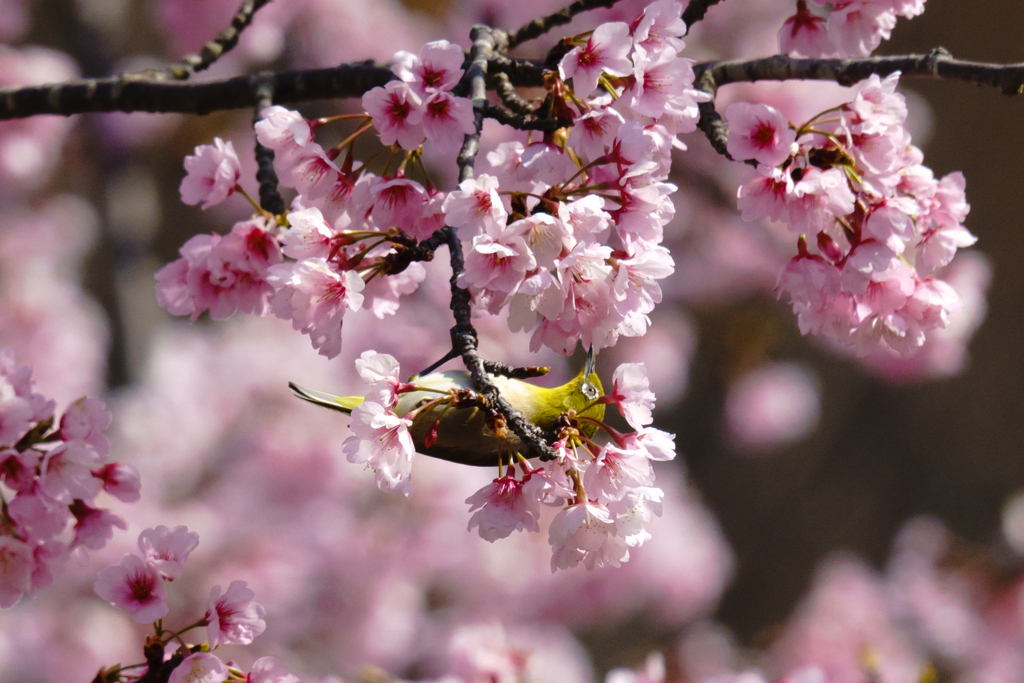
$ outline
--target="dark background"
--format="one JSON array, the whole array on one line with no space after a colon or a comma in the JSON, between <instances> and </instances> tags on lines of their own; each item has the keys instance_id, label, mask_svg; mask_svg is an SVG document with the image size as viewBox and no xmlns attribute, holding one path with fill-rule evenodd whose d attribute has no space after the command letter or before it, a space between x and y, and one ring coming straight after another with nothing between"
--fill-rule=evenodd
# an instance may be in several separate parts
<instances>
[{"instance_id":1,"label":"dark background","mask_svg":"<svg viewBox=\"0 0 1024 683\"><path fill-rule=\"evenodd\" d=\"M1024 487L1024 272L1022 264L1024 97L1005 97L993 88L907 77L900 84L924 96L933 108L934 126L924 159L938 177L958 169L967 176L967 196L972 208L966 223L993 264L988 316L970 344L971 363L959 377L894 387L800 337L788 308L763 297L729 309L696 311L701 339L686 398L674 416L662 415L665 428L675 431L691 477L715 513L737 556L737 573L720 606L718 616L749 644L765 640L805 592L818 561L831 551L849 550L882 567L895 532L912 514L935 514L967 542L998 544L1001 508L1007 496ZM771 358L804 360L817 371L822 387L822 412L818 430L800 445L766 457L749 458L731 449L720 426L726 374L735 353L735 330L752 326L772 334ZM876 54L922 53L941 45L958 58L996 62L1024 61L1020 27L1024 24L1024 3L1012 1L977 3L930 0L923 15L900 23Z\"/></svg>"}]
</instances>

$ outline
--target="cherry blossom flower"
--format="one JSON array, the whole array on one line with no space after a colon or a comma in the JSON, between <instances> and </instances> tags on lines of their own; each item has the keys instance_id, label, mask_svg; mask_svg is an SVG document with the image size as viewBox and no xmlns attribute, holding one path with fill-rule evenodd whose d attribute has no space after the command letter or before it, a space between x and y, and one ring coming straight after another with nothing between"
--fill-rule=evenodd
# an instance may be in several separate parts
<instances>
[{"instance_id":1,"label":"cherry blossom flower","mask_svg":"<svg viewBox=\"0 0 1024 683\"><path fill-rule=\"evenodd\" d=\"M791 231L795 233L805 232L815 234L832 224L837 216L843 216L853 212L856 198L849 186L844 173L839 168L833 168L823 171L813 166L803 170L801 179L793 185L792 198L788 206L789 226Z\"/></svg>"},{"instance_id":2,"label":"cherry blossom flower","mask_svg":"<svg viewBox=\"0 0 1024 683\"><path fill-rule=\"evenodd\" d=\"M0 452L0 480L9 487L18 492L27 492L33 487L36 480L36 468L42 458L42 454L36 450L28 449L22 453L14 449L6 449Z\"/></svg>"},{"instance_id":3,"label":"cherry blossom flower","mask_svg":"<svg viewBox=\"0 0 1024 683\"><path fill-rule=\"evenodd\" d=\"M760 165L749 172L748 180L739 187L737 193L737 204L745 221L755 221L764 219L781 220L787 213L788 202L793 190L793 180L788 172L779 168Z\"/></svg>"},{"instance_id":4,"label":"cherry blossom flower","mask_svg":"<svg viewBox=\"0 0 1024 683\"><path fill-rule=\"evenodd\" d=\"M32 488L19 493L7 506L10 517L28 542L48 540L60 534L65 528L71 516L68 506L56 503L43 493L37 479Z\"/></svg>"},{"instance_id":5,"label":"cherry blossom flower","mask_svg":"<svg viewBox=\"0 0 1024 683\"><path fill-rule=\"evenodd\" d=\"M525 487L523 481L517 479L512 475L506 475L483 487L466 500L474 514L470 518L468 530L478 527L480 537L491 542L507 537L514 531L524 530L539 532L538 520L540 515L539 498L532 497Z\"/></svg>"},{"instance_id":6,"label":"cherry blossom flower","mask_svg":"<svg viewBox=\"0 0 1024 683\"><path fill-rule=\"evenodd\" d=\"M301 153L312 141L313 137L309 124L299 113L274 104L260 112L261 119L254 126L259 143L275 152L275 161L293 158L297 154Z\"/></svg>"},{"instance_id":7,"label":"cherry blossom flower","mask_svg":"<svg viewBox=\"0 0 1024 683\"><path fill-rule=\"evenodd\" d=\"M78 548L85 548L93 550L100 550L113 536L113 527L127 529L128 525L124 518L108 510L93 508L76 500L70 507L72 513L76 519L76 523L74 527L75 535L70 547L73 549Z\"/></svg>"},{"instance_id":8,"label":"cherry blossom flower","mask_svg":"<svg viewBox=\"0 0 1024 683\"><path fill-rule=\"evenodd\" d=\"M827 30L832 43L836 46L842 56L868 56L877 48L883 39L888 40L897 21L896 14L881 4L866 2L851 2L832 11L827 20Z\"/></svg>"},{"instance_id":9,"label":"cherry blossom flower","mask_svg":"<svg viewBox=\"0 0 1024 683\"><path fill-rule=\"evenodd\" d=\"M298 211L288 213L289 228L282 237L281 249L284 255L299 260L310 258L326 258L330 256L332 240L335 236L335 231L327 224L321 211L315 206Z\"/></svg>"},{"instance_id":10,"label":"cherry blossom flower","mask_svg":"<svg viewBox=\"0 0 1024 683\"><path fill-rule=\"evenodd\" d=\"M606 676L605 683L664 683L666 676L665 659L663 653L657 652L649 654L642 670L637 671L621 668L612 669Z\"/></svg>"},{"instance_id":11,"label":"cherry blossom flower","mask_svg":"<svg viewBox=\"0 0 1024 683\"><path fill-rule=\"evenodd\" d=\"M615 139L620 127L624 122L622 115L614 109L609 107L601 107L592 109L575 120L567 142L580 156L590 161L594 161L605 155L606 147L610 147Z\"/></svg>"},{"instance_id":12,"label":"cherry blossom flower","mask_svg":"<svg viewBox=\"0 0 1024 683\"><path fill-rule=\"evenodd\" d=\"M636 113L653 118L666 125L672 133L683 133L693 131L700 116L697 107L699 102L706 101L711 97L706 93L693 89L694 75L690 60L678 57L672 49L664 49L648 54L636 54L632 71L635 82L623 94L619 101Z\"/></svg>"},{"instance_id":13,"label":"cherry blossom flower","mask_svg":"<svg viewBox=\"0 0 1024 683\"><path fill-rule=\"evenodd\" d=\"M825 18L814 15L804 7L798 7L797 13L786 20L779 32L779 42L780 52L796 57L819 58L832 56L838 53L832 43L827 30Z\"/></svg>"},{"instance_id":14,"label":"cherry blossom flower","mask_svg":"<svg viewBox=\"0 0 1024 683\"><path fill-rule=\"evenodd\" d=\"M154 566L166 580L171 580L179 578L183 570L183 566L190 554L199 544L199 534L189 530L184 526L178 526L172 529L161 525L154 528L147 529L140 533L138 540L138 545L143 558Z\"/></svg>"},{"instance_id":15,"label":"cherry blossom flower","mask_svg":"<svg viewBox=\"0 0 1024 683\"><path fill-rule=\"evenodd\" d=\"M461 233L467 240L482 232L495 237L504 230L508 214L498 194L498 179L491 175L482 174L477 177L464 180L459 184L459 189L449 193L444 200L443 205L445 220L453 227L466 229Z\"/></svg>"},{"instance_id":16,"label":"cherry blossom flower","mask_svg":"<svg viewBox=\"0 0 1024 683\"><path fill-rule=\"evenodd\" d=\"M396 178L376 184L373 189L374 202L372 212L374 223L383 230L393 226L412 234L421 220L428 196L421 183L403 178Z\"/></svg>"},{"instance_id":17,"label":"cherry blossom flower","mask_svg":"<svg viewBox=\"0 0 1024 683\"><path fill-rule=\"evenodd\" d=\"M169 607L166 602L167 590L163 580L155 567L137 556L128 554L124 556L119 565L109 566L100 572L94 586L95 592L114 606L129 612L134 620L139 623L151 623L169 614Z\"/></svg>"},{"instance_id":18,"label":"cherry blossom flower","mask_svg":"<svg viewBox=\"0 0 1024 683\"><path fill-rule=\"evenodd\" d=\"M623 538L616 536L614 520L606 506L587 502L571 505L558 512L551 522L549 529L549 542L552 547L551 569L553 573L559 569L566 569L577 566L582 560L588 569L609 565L618 567L630 554Z\"/></svg>"},{"instance_id":19,"label":"cherry blossom flower","mask_svg":"<svg viewBox=\"0 0 1024 683\"><path fill-rule=\"evenodd\" d=\"M249 644L266 629L266 623L263 619L265 611L261 605L253 600L255 593L247 587L246 582L237 580L230 583L228 590L221 595L221 586L215 586L211 591L205 618L209 621L208 629L210 646L214 647L220 644Z\"/></svg>"},{"instance_id":20,"label":"cherry blossom flower","mask_svg":"<svg viewBox=\"0 0 1024 683\"><path fill-rule=\"evenodd\" d=\"M184 157L184 166L187 173L180 186L180 194L183 203L190 205L202 204L204 210L222 202L234 192L241 174L239 159L231 142L225 142L217 136L213 145L201 145L196 147L194 155Z\"/></svg>"},{"instance_id":21,"label":"cherry blossom flower","mask_svg":"<svg viewBox=\"0 0 1024 683\"><path fill-rule=\"evenodd\" d=\"M635 50L645 53L668 48L678 53L684 46L683 38L687 31L686 23L681 19L682 5L675 0L658 0L649 4L634 20L631 25Z\"/></svg>"},{"instance_id":22,"label":"cherry blossom flower","mask_svg":"<svg viewBox=\"0 0 1024 683\"><path fill-rule=\"evenodd\" d=\"M298 678L289 673L288 669L279 663L279 658L272 656L266 656L258 659L254 662L245 679L245 683L301 683Z\"/></svg>"},{"instance_id":23,"label":"cherry blossom flower","mask_svg":"<svg viewBox=\"0 0 1024 683\"><path fill-rule=\"evenodd\" d=\"M41 490L53 500L68 505L75 499L89 500L95 497L103 487L102 481L92 475L90 468L103 461L95 452L88 448L73 442L66 442L47 453L40 469L40 478Z\"/></svg>"},{"instance_id":24,"label":"cherry blossom flower","mask_svg":"<svg viewBox=\"0 0 1024 683\"><path fill-rule=\"evenodd\" d=\"M475 236L465 255L465 270L460 274L459 281L462 286L480 290L487 289L507 294L514 293L527 272L536 267L537 263L532 252L522 237L510 233L497 239L485 234Z\"/></svg>"},{"instance_id":25,"label":"cherry blossom flower","mask_svg":"<svg viewBox=\"0 0 1024 683\"><path fill-rule=\"evenodd\" d=\"M622 448L612 443L604 445L594 461L585 470L583 482L589 494L604 502L619 500L626 494L627 490L642 486L651 486L654 482L654 472L644 450Z\"/></svg>"},{"instance_id":26,"label":"cherry blossom flower","mask_svg":"<svg viewBox=\"0 0 1024 683\"><path fill-rule=\"evenodd\" d=\"M55 541L46 541L36 545L33 550L33 557L34 565L32 573L29 595L33 595L37 589L53 584L55 573L66 559L65 544Z\"/></svg>"},{"instance_id":27,"label":"cherry blossom flower","mask_svg":"<svg viewBox=\"0 0 1024 683\"><path fill-rule=\"evenodd\" d=\"M271 303L271 309L277 317L292 321L293 328L310 336L314 348L318 349L322 355L332 358L340 354L342 319L346 310L357 310L362 306L364 283L361 277L353 270L337 272L325 258L311 258L292 264L280 264L270 268L267 280L276 290Z\"/></svg>"},{"instance_id":28,"label":"cherry blossom flower","mask_svg":"<svg viewBox=\"0 0 1024 683\"><path fill-rule=\"evenodd\" d=\"M0 535L0 608L8 608L18 603L24 593L31 588L31 579L34 565L32 548L26 543L6 535Z\"/></svg>"},{"instance_id":29,"label":"cherry blossom flower","mask_svg":"<svg viewBox=\"0 0 1024 683\"><path fill-rule=\"evenodd\" d=\"M259 218L235 224L229 235L195 235L180 248L181 257L156 272L158 302L175 315L189 314L194 322L205 311L209 311L212 319L226 319L238 311L259 315L266 314L273 288L266 280L270 267L282 262L281 250L264 219Z\"/></svg>"},{"instance_id":30,"label":"cherry blossom flower","mask_svg":"<svg viewBox=\"0 0 1024 683\"><path fill-rule=\"evenodd\" d=\"M779 111L767 105L739 102L730 105L726 111L726 118L729 128L727 147L729 154L736 160L754 159L759 163L768 166L778 166L788 159L795 150L796 132L790 128L786 119Z\"/></svg>"},{"instance_id":31,"label":"cherry blossom flower","mask_svg":"<svg viewBox=\"0 0 1024 683\"><path fill-rule=\"evenodd\" d=\"M132 465L114 462L92 471L92 475L102 482L103 490L123 502L130 503L140 500L141 481L138 470Z\"/></svg>"},{"instance_id":32,"label":"cherry blossom flower","mask_svg":"<svg viewBox=\"0 0 1024 683\"><path fill-rule=\"evenodd\" d=\"M33 422L33 410L28 401L16 395L9 395L0 402L0 444L13 446L30 428ZM10 390L3 393L13 394L12 387Z\"/></svg>"},{"instance_id":33,"label":"cherry blossom flower","mask_svg":"<svg viewBox=\"0 0 1024 683\"><path fill-rule=\"evenodd\" d=\"M381 490L389 491L400 490L407 498L411 493L411 468L415 450L409 429L413 421L397 415L374 402L367 401L353 409L350 427L354 435L344 441L343 450L350 463L365 463L374 471L377 484Z\"/></svg>"},{"instance_id":34,"label":"cherry blossom flower","mask_svg":"<svg viewBox=\"0 0 1024 683\"><path fill-rule=\"evenodd\" d=\"M585 45L573 48L562 59L559 64L559 74L563 80L573 79L573 89L578 97L584 98L590 95L597 87L600 76L605 73L615 76L627 76L633 68L628 56L632 47L629 26L620 22L601 24L588 39Z\"/></svg>"},{"instance_id":35,"label":"cherry blossom flower","mask_svg":"<svg viewBox=\"0 0 1024 683\"><path fill-rule=\"evenodd\" d=\"M172 671L168 679L168 683L223 683L229 679L229 673L227 667L217 656L211 653L197 652L186 657Z\"/></svg>"},{"instance_id":36,"label":"cherry blossom flower","mask_svg":"<svg viewBox=\"0 0 1024 683\"><path fill-rule=\"evenodd\" d=\"M112 414L107 410L103 401L97 398L87 398L83 397L70 405L61 418L60 427L61 437L66 441L78 441L87 445L101 457L106 458L109 453L109 441L103 433L110 425L112 421Z\"/></svg>"},{"instance_id":37,"label":"cherry blossom flower","mask_svg":"<svg viewBox=\"0 0 1024 683\"><path fill-rule=\"evenodd\" d=\"M406 51L395 52L392 70L402 81L409 83L419 96L426 97L430 94L449 91L456 86L463 74L462 65L465 57L462 48L445 40L427 42L420 51L418 56Z\"/></svg>"},{"instance_id":38,"label":"cherry blossom flower","mask_svg":"<svg viewBox=\"0 0 1024 683\"><path fill-rule=\"evenodd\" d=\"M652 427L645 427L623 436L623 447L627 449L638 449L643 451L648 459L658 461L667 461L676 458L675 435Z\"/></svg>"},{"instance_id":39,"label":"cherry blossom flower","mask_svg":"<svg viewBox=\"0 0 1024 683\"><path fill-rule=\"evenodd\" d=\"M338 191L338 182L342 175L340 170L333 160L327 155L319 144L312 142L290 156L284 156L279 160L275 156L275 165L281 185L297 189L305 201L317 200L326 196L330 193Z\"/></svg>"},{"instance_id":40,"label":"cherry blossom flower","mask_svg":"<svg viewBox=\"0 0 1024 683\"><path fill-rule=\"evenodd\" d=\"M399 375L399 362L389 354L384 354L371 350L366 350L355 362L356 369L363 381L371 387L371 391L368 395L368 400L379 404L386 408L393 408L398 400L398 391L403 385Z\"/></svg>"},{"instance_id":41,"label":"cherry blossom flower","mask_svg":"<svg viewBox=\"0 0 1024 683\"><path fill-rule=\"evenodd\" d=\"M613 388L604 400L617 406L622 415L633 428L638 430L650 424L653 420L652 413L656 396L650 391L646 368L643 363L625 363L617 367L613 376Z\"/></svg>"},{"instance_id":42,"label":"cherry blossom flower","mask_svg":"<svg viewBox=\"0 0 1024 683\"><path fill-rule=\"evenodd\" d=\"M406 150L415 150L426 139L421 123L423 114L421 98L405 83L393 81L382 87L376 87L366 93L362 99L363 108L372 117L374 126L378 132L382 144L391 145L396 142Z\"/></svg>"},{"instance_id":43,"label":"cherry blossom flower","mask_svg":"<svg viewBox=\"0 0 1024 683\"><path fill-rule=\"evenodd\" d=\"M437 92L426 98L423 103L422 126L426 138L440 150L447 151L459 149L466 135L474 133L476 129L475 118L471 100L466 98L453 96L446 92Z\"/></svg>"}]
</instances>

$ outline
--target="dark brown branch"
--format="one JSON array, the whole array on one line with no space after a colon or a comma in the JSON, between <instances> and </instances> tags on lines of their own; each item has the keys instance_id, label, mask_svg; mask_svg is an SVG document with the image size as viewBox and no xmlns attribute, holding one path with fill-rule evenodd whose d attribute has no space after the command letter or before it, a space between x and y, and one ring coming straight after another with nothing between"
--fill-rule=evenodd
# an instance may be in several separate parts
<instances>
[{"instance_id":1,"label":"dark brown branch","mask_svg":"<svg viewBox=\"0 0 1024 683\"><path fill-rule=\"evenodd\" d=\"M715 99L717 92L717 85L710 71L705 71L698 74L694 84L696 88L710 95L710 101L698 103L699 117L697 126L705 135L716 152L731 160L731 155L727 152L728 127L715 107Z\"/></svg>"},{"instance_id":2,"label":"dark brown branch","mask_svg":"<svg viewBox=\"0 0 1024 683\"><path fill-rule=\"evenodd\" d=\"M237 45L242 31L250 24L256 12L271 0L243 0L242 4L227 28L222 31L212 40L205 44L200 54L192 54L184 56L180 63L172 65L161 72L167 76L176 80L186 80L195 73L206 69Z\"/></svg>"},{"instance_id":3,"label":"dark brown branch","mask_svg":"<svg viewBox=\"0 0 1024 683\"><path fill-rule=\"evenodd\" d=\"M717 4L722 0L690 0L682 15L682 19L686 25L688 31L692 25L702 20L711 6Z\"/></svg>"},{"instance_id":4,"label":"dark brown branch","mask_svg":"<svg viewBox=\"0 0 1024 683\"><path fill-rule=\"evenodd\" d=\"M371 88L383 85L396 77L386 68L370 63L357 63L322 69L258 74L200 83L155 82L135 75L73 81L57 84L0 89L0 120L44 114L71 115L82 113L111 111L204 114L214 111L254 107L259 103L259 88L265 85L273 89L275 103L292 104L321 99L360 97ZM928 54L831 60L796 59L781 55L762 59L698 63L694 66L697 74L709 73L717 86L742 81L805 79L827 80L850 86L872 74L884 76L900 70L906 75L961 81L996 87L1006 94L1018 94L1024 87L1024 63L1008 64L982 63L956 59L940 48ZM544 67L538 63L492 55L487 64L507 75L511 84L522 87L543 86ZM519 120L508 119L511 126Z\"/></svg>"},{"instance_id":5,"label":"dark brown branch","mask_svg":"<svg viewBox=\"0 0 1024 683\"><path fill-rule=\"evenodd\" d=\"M843 85L852 85L874 74L884 77L898 71L904 75L965 82L995 87L1008 95L1018 95L1024 88L1024 63L1005 64L985 63L956 59L944 48L938 48L927 54L843 59L796 59L783 55L753 60L735 60L695 64L696 72L710 71L717 86L735 82L747 82L763 80L823 80L834 81Z\"/></svg>"},{"instance_id":6,"label":"dark brown branch","mask_svg":"<svg viewBox=\"0 0 1024 683\"><path fill-rule=\"evenodd\" d=\"M535 108L532 103L520 97L516 91L507 74L503 72L496 72L493 77L493 81L495 85L495 90L506 107L515 113L526 116L531 116L535 114Z\"/></svg>"},{"instance_id":7,"label":"dark brown branch","mask_svg":"<svg viewBox=\"0 0 1024 683\"><path fill-rule=\"evenodd\" d=\"M55 84L0 89L0 120L26 117L41 114L71 115L90 112L135 111L168 113L207 114L214 111L255 107L259 101L258 89L266 83L273 89L275 103L291 104L320 99L359 97L374 87L381 86L395 78L389 69L369 63L354 63L331 68L258 74L198 83L165 82L146 80L136 75L81 80Z\"/></svg>"},{"instance_id":8,"label":"dark brown branch","mask_svg":"<svg viewBox=\"0 0 1024 683\"><path fill-rule=\"evenodd\" d=\"M492 361L484 360L484 365L487 372L492 375L501 376L517 379L526 379L540 377L545 375L550 371L550 367L544 366L513 367L502 363Z\"/></svg>"},{"instance_id":9,"label":"dark brown branch","mask_svg":"<svg viewBox=\"0 0 1024 683\"><path fill-rule=\"evenodd\" d=\"M499 72L505 74L513 85L520 87L545 87L544 73L548 68L546 60L531 60L512 58L502 55L494 55L488 64L489 87L497 87L496 77Z\"/></svg>"},{"instance_id":10,"label":"dark brown branch","mask_svg":"<svg viewBox=\"0 0 1024 683\"><path fill-rule=\"evenodd\" d=\"M960 81L999 88L1005 95L1017 95L1024 89L1024 63L1010 64L991 64L954 59L944 48L938 48L925 55L905 55L901 56L819 60L815 59L797 59L782 55L759 59L699 63L694 65L696 87L711 95L712 101L699 104L700 118L697 126L706 136L717 152L731 159L727 151L728 127L714 107L714 98L718 87L731 83L767 80L827 80L850 86L874 74L884 77L898 71L902 75Z\"/></svg>"},{"instance_id":11,"label":"dark brown branch","mask_svg":"<svg viewBox=\"0 0 1024 683\"><path fill-rule=\"evenodd\" d=\"M556 27L570 23L575 16L585 11L600 8L609 8L619 0L577 0L570 5L552 14L534 20L513 31L508 32L508 49L514 48L526 41L534 39L546 33Z\"/></svg>"},{"instance_id":12,"label":"dark brown branch","mask_svg":"<svg viewBox=\"0 0 1024 683\"><path fill-rule=\"evenodd\" d=\"M259 204L264 210L276 215L284 214L285 209L285 203L278 190L278 178L273 164L275 156L274 151L260 144L257 138L255 145L255 156L258 168L256 178L259 183ZM257 88L257 96L258 100L254 120L254 124L260 120L262 110L273 104L273 88L267 81Z\"/></svg>"},{"instance_id":13,"label":"dark brown branch","mask_svg":"<svg viewBox=\"0 0 1024 683\"><path fill-rule=\"evenodd\" d=\"M447 226L443 228L449 248L452 269L451 286L451 303L455 324L451 329L452 348L460 355L470 375L472 384L487 409L504 417L507 425L529 449L533 457L550 460L556 457L540 428L530 422L504 399L488 375L488 363L481 358L477 350L478 336L471 319L471 297L469 292L458 284L458 275L464 271L464 260L460 241L452 228ZM504 46L505 34L477 24L472 31L471 65L464 75L474 107L476 132L467 136L457 158L460 182L474 177L474 163L478 149L486 102L486 80L488 61L496 51ZM489 367L500 367L496 364Z\"/></svg>"},{"instance_id":14,"label":"dark brown branch","mask_svg":"<svg viewBox=\"0 0 1024 683\"><path fill-rule=\"evenodd\" d=\"M551 119L544 119L533 116L526 116L510 112L488 102L484 104L483 111L485 118L490 118L504 124L520 130L537 130L549 132L565 127L571 126L573 122L569 120Z\"/></svg>"}]
</instances>

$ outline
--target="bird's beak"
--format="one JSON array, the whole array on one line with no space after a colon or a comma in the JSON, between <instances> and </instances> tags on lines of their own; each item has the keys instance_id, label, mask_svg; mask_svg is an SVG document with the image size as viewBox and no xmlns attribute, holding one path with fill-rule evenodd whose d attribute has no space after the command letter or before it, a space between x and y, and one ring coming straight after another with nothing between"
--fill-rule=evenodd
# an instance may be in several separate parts
<instances>
[{"instance_id":1,"label":"bird's beak","mask_svg":"<svg viewBox=\"0 0 1024 683\"><path fill-rule=\"evenodd\" d=\"M591 400L596 400L599 393L597 387L591 383L590 378L594 372L596 363L596 352L592 344L588 350L588 354L585 363L583 377L584 377L581 389L585 396Z\"/></svg>"}]
</instances>

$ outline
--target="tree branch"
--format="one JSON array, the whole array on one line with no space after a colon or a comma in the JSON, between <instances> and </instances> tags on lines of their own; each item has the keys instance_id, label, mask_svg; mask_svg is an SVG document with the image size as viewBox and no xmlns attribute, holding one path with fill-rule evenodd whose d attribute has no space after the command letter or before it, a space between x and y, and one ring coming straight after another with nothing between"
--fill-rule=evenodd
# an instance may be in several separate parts
<instances>
[{"instance_id":1,"label":"tree branch","mask_svg":"<svg viewBox=\"0 0 1024 683\"><path fill-rule=\"evenodd\" d=\"M278 190L278 178L273 164L275 156L274 151L260 144L257 138L255 142L255 156L258 167L256 178L259 183L259 196L261 208L275 215L283 214L285 210L285 203ZM267 81L257 88L257 96L258 100L254 118L254 124L261 120L261 112L273 103L273 88Z\"/></svg>"},{"instance_id":2,"label":"tree branch","mask_svg":"<svg viewBox=\"0 0 1024 683\"><path fill-rule=\"evenodd\" d=\"M710 101L698 103L699 117L697 126L705 135L716 152L732 161L731 156L727 150L728 132L728 127L715 107L715 99L717 92L717 86L711 71L704 71L697 74L694 85L697 89L710 94Z\"/></svg>"},{"instance_id":3,"label":"tree branch","mask_svg":"<svg viewBox=\"0 0 1024 683\"><path fill-rule=\"evenodd\" d=\"M199 83L155 82L136 74L44 85L0 89L0 120L26 117L41 114L71 115L83 113L112 111L205 114L213 111L254 107L259 101L258 88L267 83L273 90L275 103L292 104L321 99L356 97L395 78L388 68L367 62L303 71L272 72ZM1024 63L1008 64L986 63L955 59L940 47L928 54L834 60L796 59L781 55L762 59L697 63L694 67L698 74L709 71L718 86L734 82L799 79L829 80L850 86L872 74L884 76L899 70L908 75L968 82L996 87L1006 94L1018 94L1024 86ZM488 63L507 75L513 85L523 87L542 87L544 67L539 63L492 55Z\"/></svg>"},{"instance_id":4,"label":"tree branch","mask_svg":"<svg viewBox=\"0 0 1024 683\"><path fill-rule=\"evenodd\" d=\"M577 0L570 5L552 14L534 20L513 31L508 31L508 49L512 49L525 42L536 38L548 32L556 27L570 23L575 16L585 11L600 8L609 8L619 0Z\"/></svg>"},{"instance_id":5,"label":"tree branch","mask_svg":"<svg viewBox=\"0 0 1024 683\"><path fill-rule=\"evenodd\" d=\"M490 410L503 416L508 426L522 441L533 455L548 461L556 457L553 449L548 445L540 428L530 422L504 399L488 375L488 363L481 358L477 350L478 336L471 319L471 297L469 292L458 285L458 278L464 269L464 260L460 241L453 228L446 226L443 230L449 247L452 270L451 283L451 303L455 324L451 329L452 347L461 357L470 374L472 385ZM486 98L486 80L488 61L497 49L503 47L506 34L478 24L472 30L471 64L463 77L469 85L469 92L474 108L476 132L467 136L457 158L460 182L474 177L474 162L479 149L479 139L482 128ZM493 368L499 368L499 364L489 364Z\"/></svg>"},{"instance_id":6,"label":"tree branch","mask_svg":"<svg viewBox=\"0 0 1024 683\"><path fill-rule=\"evenodd\" d=\"M538 130L548 132L573 125L572 120L550 119L538 118L534 116L527 116L513 113L488 102L482 108L485 118L490 118L509 126L521 130Z\"/></svg>"},{"instance_id":7,"label":"tree branch","mask_svg":"<svg viewBox=\"0 0 1024 683\"><path fill-rule=\"evenodd\" d=\"M495 89L504 105L514 112L526 116L533 116L535 112L534 104L520 97L516 91L507 74L500 71L494 74L493 79Z\"/></svg>"},{"instance_id":8,"label":"tree branch","mask_svg":"<svg viewBox=\"0 0 1024 683\"><path fill-rule=\"evenodd\" d=\"M682 19L686 25L688 32L692 25L702 20L711 6L718 4L722 0L690 0L682 15Z\"/></svg>"},{"instance_id":9,"label":"tree branch","mask_svg":"<svg viewBox=\"0 0 1024 683\"><path fill-rule=\"evenodd\" d=\"M368 62L302 71L272 72L197 83L164 82L149 80L135 74L96 79L86 79L55 84L0 89L0 120L26 117L41 114L70 115L93 112L133 112L207 114L214 111L255 107L259 101L258 89L267 83L273 89L275 103L297 103L320 99L359 97L372 88L384 85L395 77L389 69Z\"/></svg>"},{"instance_id":10,"label":"tree branch","mask_svg":"<svg viewBox=\"0 0 1024 683\"><path fill-rule=\"evenodd\" d=\"M496 77L500 73L504 73L515 86L524 87L544 87L544 73L549 67L547 60L536 60L512 58L496 53L488 63L488 87L497 87Z\"/></svg>"},{"instance_id":11,"label":"tree branch","mask_svg":"<svg viewBox=\"0 0 1024 683\"><path fill-rule=\"evenodd\" d=\"M153 78L169 77L178 80L186 80L195 73L206 69L237 45L242 31L250 24L256 12L271 0L243 0L241 6L228 27L222 31L212 40L205 44L200 54L189 54L182 58L181 62L147 75Z\"/></svg>"},{"instance_id":12,"label":"tree branch","mask_svg":"<svg viewBox=\"0 0 1024 683\"><path fill-rule=\"evenodd\" d=\"M1018 95L1024 87L1024 63L1005 64L977 62L957 59L943 48L937 48L926 54L842 59L799 59L781 55L760 59L697 63L693 66L697 73L710 71L715 83L720 86L730 83L766 80L828 80L849 86L874 74L886 76L898 71L904 75L965 82L996 87L1007 95Z\"/></svg>"},{"instance_id":13,"label":"tree branch","mask_svg":"<svg viewBox=\"0 0 1024 683\"><path fill-rule=\"evenodd\" d=\"M993 64L954 59L944 48L937 48L928 54L824 60L791 58L784 55L752 60L735 60L694 64L695 87L711 95L711 101L699 104L700 118L697 125L718 153L731 159L727 151L728 127L715 108L714 100L718 87L731 83L770 80L829 80L849 87L873 74L886 76L899 71L904 75L965 82L996 87L1009 96L1020 94L1024 87L1024 63L1010 64Z\"/></svg>"}]
</instances>

